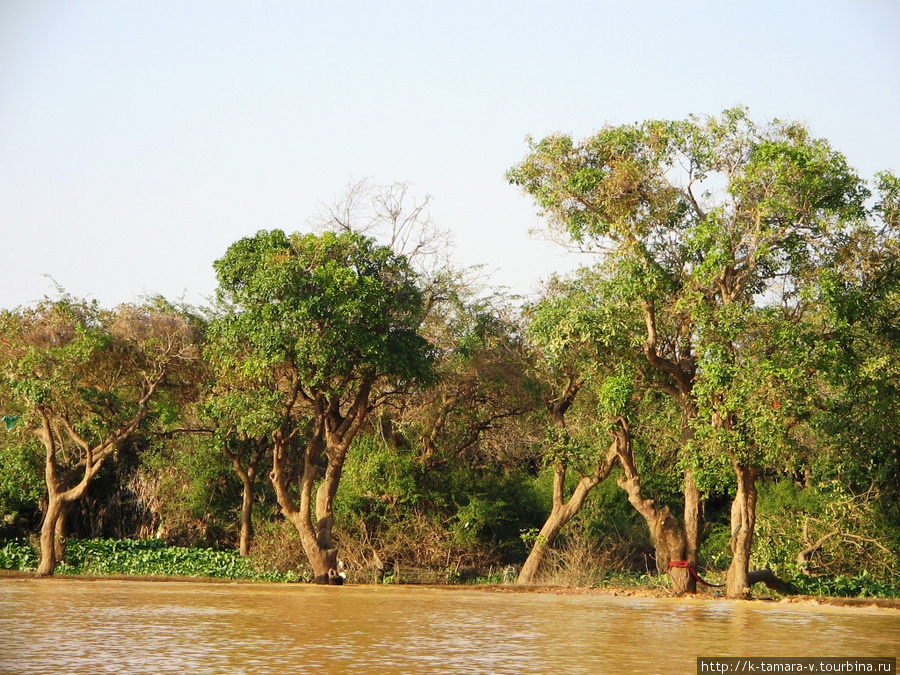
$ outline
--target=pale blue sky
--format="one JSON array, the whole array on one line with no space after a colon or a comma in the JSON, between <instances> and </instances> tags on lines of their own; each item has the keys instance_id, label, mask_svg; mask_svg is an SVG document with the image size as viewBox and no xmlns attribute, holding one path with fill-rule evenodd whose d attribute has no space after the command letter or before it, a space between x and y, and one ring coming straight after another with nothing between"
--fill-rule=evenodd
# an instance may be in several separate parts
<instances>
[{"instance_id":1,"label":"pale blue sky","mask_svg":"<svg viewBox=\"0 0 900 675\"><path fill-rule=\"evenodd\" d=\"M434 221L455 231L457 264L486 264L494 284L527 294L552 271L570 269L579 261L527 233L538 223L532 203L504 181L503 173L526 154L525 136L563 131L582 137L608 123L712 113L742 102L759 121L777 117L805 120L816 134L830 139L867 178L881 168L900 169L900 0L834 0L514 2L467 1L439 2L237 2L186 0L53 2L0 0L0 227L3 257L0 267L0 307L15 307L54 292L48 274L75 296L95 297L107 306L152 292L199 303L216 288L211 265L234 240L262 229L306 230L320 203L332 201L349 181L367 176L376 183L411 181L414 194L431 194Z\"/></svg>"}]
</instances>

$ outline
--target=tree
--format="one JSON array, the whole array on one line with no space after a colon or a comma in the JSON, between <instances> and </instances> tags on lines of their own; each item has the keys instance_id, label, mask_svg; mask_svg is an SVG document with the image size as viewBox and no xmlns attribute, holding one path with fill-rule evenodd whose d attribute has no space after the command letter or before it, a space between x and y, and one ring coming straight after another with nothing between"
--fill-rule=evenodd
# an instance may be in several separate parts
<instances>
[{"instance_id":1,"label":"tree","mask_svg":"<svg viewBox=\"0 0 900 675\"><path fill-rule=\"evenodd\" d=\"M518 576L518 583L531 583L548 551L565 525L581 510L590 492L608 477L618 456L631 446L631 432L627 415L634 377L623 344L629 337L618 307L601 293L596 293L598 286L596 271L584 269L569 279L553 279L548 285L545 297L526 311L529 318L527 333L537 354L535 379L542 382L543 401L549 421L545 443L545 460L553 469L552 507ZM573 470L578 480L567 497L568 477ZM611 437L609 447L604 451L602 438Z\"/></svg>"},{"instance_id":2,"label":"tree","mask_svg":"<svg viewBox=\"0 0 900 675\"><path fill-rule=\"evenodd\" d=\"M199 417L208 429L210 442L223 453L240 480L242 493L240 514L239 551L242 556L249 555L253 536L253 507L257 489L256 483L259 469L263 461L272 453L271 430L279 426L284 404L277 395L277 385L260 374L248 374L239 367L240 352L234 352L235 344L219 333L220 325L216 324L204 351L204 357L210 369L212 382L205 392L199 408ZM266 383L275 387L275 391L265 388Z\"/></svg>"},{"instance_id":3,"label":"tree","mask_svg":"<svg viewBox=\"0 0 900 675\"><path fill-rule=\"evenodd\" d=\"M644 318L642 354L655 372L652 382L682 406L682 435L686 457L684 516L687 564L696 565L700 536L700 502L691 455L700 442L693 435L698 423L728 430L745 411L729 407L726 392L731 380L712 381L712 373L735 372L747 335L747 319L759 306L795 307L801 300L799 291L848 224L863 217L867 189L841 156L825 140L813 138L801 124L777 121L758 127L740 107L706 119L693 117L680 121L654 121L606 128L579 143L561 134L532 143L529 155L508 173L508 179L531 195L554 226L576 246L601 253L634 290ZM734 555L728 590L733 597L746 594L755 480L763 457L746 445L722 447L731 462L740 488L736 496ZM705 377L707 390L700 401L695 385Z\"/></svg>"},{"instance_id":4,"label":"tree","mask_svg":"<svg viewBox=\"0 0 900 675\"><path fill-rule=\"evenodd\" d=\"M263 231L234 243L216 265L221 300L229 309L213 323L210 334L225 356L223 366L239 373L267 402L278 423L267 430L273 449L272 482L283 514L296 526L317 583L337 580L337 549L333 537L333 501L340 482L342 468L353 440L363 427L373 406L383 399L429 380L433 369L430 345L418 332L424 303L417 279L403 257L355 232L286 236L282 231ZM303 442L298 502L291 488L291 447ZM320 481L320 462L325 464Z\"/></svg>"},{"instance_id":5,"label":"tree","mask_svg":"<svg viewBox=\"0 0 900 675\"><path fill-rule=\"evenodd\" d=\"M429 195L418 197L410 194L411 183L397 182L387 185L373 185L365 179L347 185L342 197L323 207L313 221L318 231L362 234L389 248L396 254L404 256L417 274L424 280L428 290L441 279L445 279L451 267L449 257L453 247L451 232L436 225L428 209L431 199Z\"/></svg>"},{"instance_id":6,"label":"tree","mask_svg":"<svg viewBox=\"0 0 900 675\"><path fill-rule=\"evenodd\" d=\"M90 303L66 297L56 301L45 301L30 309L2 312L0 322L3 397L22 429L36 435L43 445L47 503L40 536L41 558L37 572L38 576L52 575L64 552L66 514L73 503L82 498L102 467L151 417L164 418L172 414L168 394L179 388L192 388L199 357L199 328L191 317L160 300L141 306L124 305L111 312Z\"/></svg>"},{"instance_id":7,"label":"tree","mask_svg":"<svg viewBox=\"0 0 900 675\"><path fill-rule=\"evenodd\" d=\"M807 414L800 419L815 442L808 452L800 483L805 491L823 504L794 515L793 529L782 534L795 542L797 571L802 574L821 572L852 574L880 567L888 579L896 571L896 535L898 484L900 473L897 438L900 433L900 375L896 358L900 337L898 314L900 307L900 232L900 179L886 171L876 176L876 196L869 220L848 231L828 264L818 273L815 314L809 318L823 336L816 348L805 351L817 361L814 386L807 386Z\"/></svg>"}]
</instances>

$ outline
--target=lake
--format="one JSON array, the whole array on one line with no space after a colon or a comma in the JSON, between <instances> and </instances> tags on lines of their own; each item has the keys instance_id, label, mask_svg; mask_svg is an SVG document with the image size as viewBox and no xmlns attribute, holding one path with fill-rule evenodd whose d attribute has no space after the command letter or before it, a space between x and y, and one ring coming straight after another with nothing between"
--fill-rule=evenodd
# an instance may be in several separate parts
<instances>
[{"instance_id":1,"label":"lake","mask_svg":"<svg viewBox=\"0 0 900 675\"><path fill-rule=\"evenodd\" d=\"M695 673L697 656L896 656L900 642L900 609L842 608L792 603L756 603L674 598L638 598L588 594L522 593L401 586L318 586L299 584L242 584L97 580L0 578L0 674L158 674L162 673L276 675L288 673Z\"/></svg>"}]
</instances>

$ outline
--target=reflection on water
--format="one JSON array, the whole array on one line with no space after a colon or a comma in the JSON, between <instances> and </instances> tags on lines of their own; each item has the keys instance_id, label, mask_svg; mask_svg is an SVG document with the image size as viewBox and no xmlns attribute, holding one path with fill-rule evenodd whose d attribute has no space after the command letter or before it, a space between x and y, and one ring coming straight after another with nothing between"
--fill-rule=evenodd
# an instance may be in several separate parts
<instances>
[{"instance_id":1,"label":"reflection on water","mask_svg":"<svg viewBox=\"0 0 900 675\"><path fill-rule=\"evenodd\" d=\"M896 656L900 642L900 611L880 609L847 609L675 599L656 599L367 586L323 587L301 585L170 583L107 581L0 579L0 673L114 673L121 675L172 673L272 674L293 673L694 673L698 656Z\"/></svg>"}]
</instances>

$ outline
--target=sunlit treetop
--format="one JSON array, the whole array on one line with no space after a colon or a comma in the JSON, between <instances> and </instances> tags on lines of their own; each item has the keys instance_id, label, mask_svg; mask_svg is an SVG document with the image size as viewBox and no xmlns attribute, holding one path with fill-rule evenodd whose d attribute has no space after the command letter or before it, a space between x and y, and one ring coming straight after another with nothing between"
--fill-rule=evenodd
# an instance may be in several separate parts
<instances>
[{"instance_id":1,"label":"sunlit treetop","mask_svg":"<svg viewBox=\"0 0 900 675\"><path fill-rule=\"evenodd\" d=\"M866 215L865 201L871 194L843 156L826 141L812 137L804 125L777 120L758 127L743 108L734 108L714 117L669 121L653 120L631 125L608 126L580 142L559 133L531 143L527 157L509 171L506 178L532 196L551 226L580 248L601 249L656 265L682 284L690 276L694 285L705 287L720 285L723 293L759 293L766 279L786 273L795 273L817 255L819 242Z\"/></svg>"},{"instance_id":2,"label":"sunlit treetop","mask_svg":"<svg viewBox=\"0 0 900 675\"><path fill-rule=\"evenodd\" d=\"M362 235L350 232L296 235L289 237L279 230L263 231L237 242L215 263L221 300L230 308L211 328L213 342L223 347L223 356L240 358L244 371L251 375L287 365L295 373L304 389L339 392L360 379L384 378L404 382L428 378L431 367L431 348L418 331L424 309L422 293L417 284L417 278L404 257Z\"/></svg>"}]
</instances>

